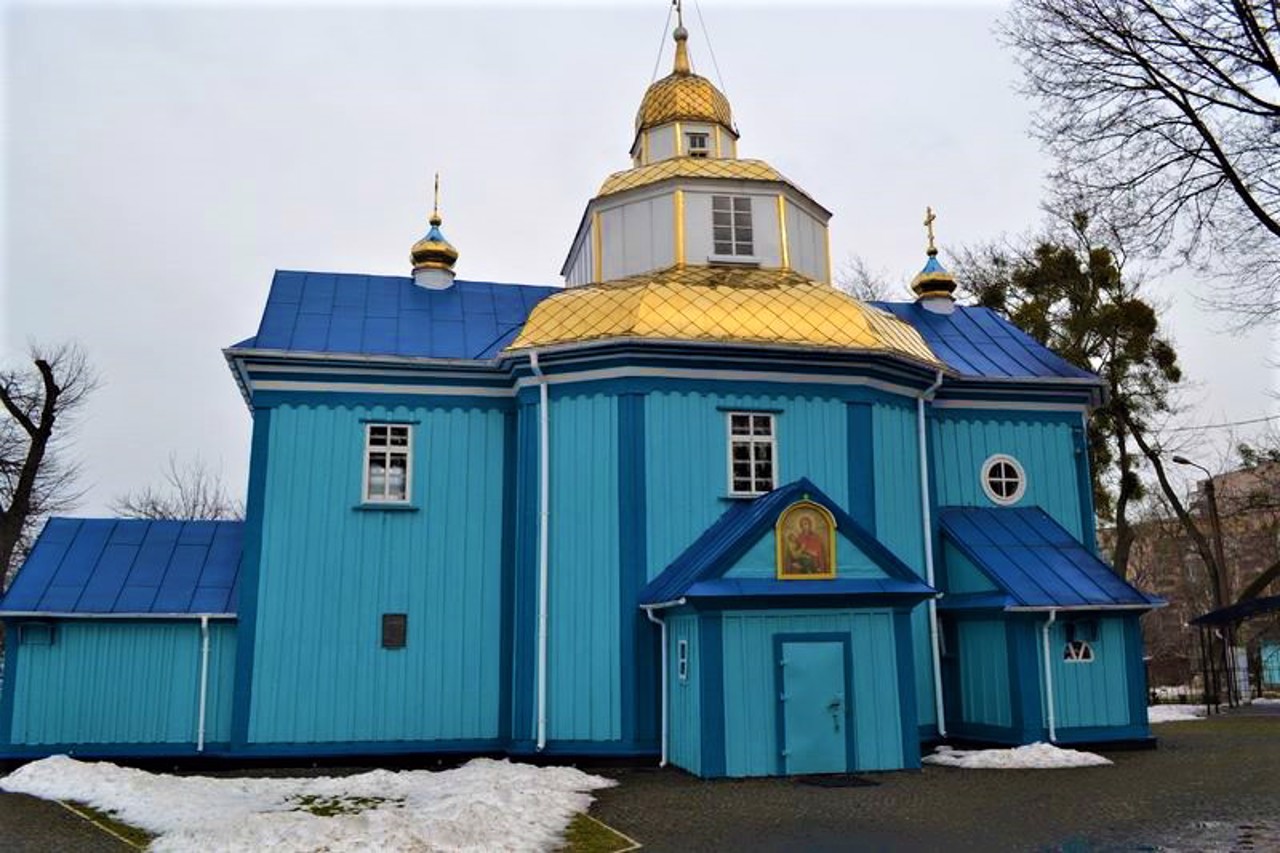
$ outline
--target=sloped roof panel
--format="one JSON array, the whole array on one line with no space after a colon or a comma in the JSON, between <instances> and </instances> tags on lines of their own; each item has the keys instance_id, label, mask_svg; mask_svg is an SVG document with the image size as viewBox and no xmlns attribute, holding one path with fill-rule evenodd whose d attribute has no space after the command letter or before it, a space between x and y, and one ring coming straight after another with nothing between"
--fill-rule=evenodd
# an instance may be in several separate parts
<instances>
[{"instance_id":1,"label":"sloped roof panel","mask_svg":"<svg viewBox=\"0 0 1280 853\"><path fill-rule=\"evenodd\" d=\"M940 512L940 521L944 535L1007 595L1009 607L1040 609L1066 608L1159 607L1162 601L1135 588L1118 576L1092 551L1088 549L1039 507L984 508L980 507L943 507Z\"/></svg>"},{"instance_id":2,"label":"sloped roof panel","mask_svg":"<svg viewBox=\"0 0 1280 853\"><path fill-rule=\"evenodd\" d=\"M256 337L237 343L236 347L283 351L455 359L488 359L494 357L519 329L536 303L560 288L458 280L448 289L432 290L418 286L408 277L281 271L276 272Z\"/></svg>"},{"instance_id":3,"label":"sloped roof panel","mask_svg":"<svg viewBox=\"0 0 1280 853\"><path fill-rule=\"evenodd\" d=\"M0 614L137 615L182 614L227 614L236 612L236 594L243 535L242 521L196 521L54 518L49 520L6 595L0 602Z\"/></svg>"}]
</instances>

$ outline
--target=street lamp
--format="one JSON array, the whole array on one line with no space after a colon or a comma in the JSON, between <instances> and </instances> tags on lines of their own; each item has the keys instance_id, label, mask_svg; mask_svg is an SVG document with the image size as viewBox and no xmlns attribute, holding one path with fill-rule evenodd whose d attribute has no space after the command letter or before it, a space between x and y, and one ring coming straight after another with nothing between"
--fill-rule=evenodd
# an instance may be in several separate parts
<instances>
[{"instance_id":1,"label":"street lamp","mask_svg":"<svg viewBox=\"0 0 1280 853\"><path fill-rule=\"evenodd\" d=\"M1229 600L1230 590L1224 551L1223 537L1216 495L1216 489L1212 473L1205 467L1181 455L1174 455L1171 460L1177 464L1196 468L1205 474L1205 492L1214 544L1214 561L1216 565L1215 589L1218 609L1224 607ZM1226 636L1226 666L1228 677L1228 697L1234 707L1237 688L1234 671L1234 631L1227 625Z\"/></svg>"},{"instance_id":2,"label":"street lamp","mask_svg":"<svg viewBox=\"0 0 1280 853\"><path fill-rule=\"evenodd\" d=\"M1213 475L1207 468L1181 455L1173 455L1172 462L1196 468L1205 474L1205 492L1214 544L1214 556L1216 564L1218 607L1226 606L1230 599L1230 588L1226 565L1222 530L1216 495L1216 488Z\"/></svg>"}]
</instances>

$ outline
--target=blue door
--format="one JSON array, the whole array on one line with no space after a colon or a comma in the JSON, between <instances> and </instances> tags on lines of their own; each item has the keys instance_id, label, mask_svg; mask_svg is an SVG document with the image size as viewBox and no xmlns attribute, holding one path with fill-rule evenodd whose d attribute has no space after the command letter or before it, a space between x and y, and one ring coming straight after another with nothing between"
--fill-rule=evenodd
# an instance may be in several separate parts
<instances>
[{"instance_id":1,"label":"blue door","mask_svg":"<svg viewBox=\"0 0 1280 853\"><path fill-rule=\"evenodd\" d=\"M779 703L782 767L785 774L839 773L849 771L847 749L851 719L848 706L845 643L838 641L784 641L778 645L781 692Z\"/></svg>"}]
</instances>

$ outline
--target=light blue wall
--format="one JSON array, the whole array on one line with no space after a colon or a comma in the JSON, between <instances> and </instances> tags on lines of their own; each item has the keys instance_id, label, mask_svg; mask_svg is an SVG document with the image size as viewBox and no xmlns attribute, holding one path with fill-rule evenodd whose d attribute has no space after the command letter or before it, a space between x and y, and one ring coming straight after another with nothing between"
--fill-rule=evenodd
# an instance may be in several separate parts
<instances>
[{"instance_id":1,"label":"light blue wall","mask_svg":"<svg viewBox=\"0 0 1280 853\"><path fill-rule=\"evenodd\" d=\"M553 397L550 412L551 499L549 574L548 693L548 739L612 741L621 738L620 666L631 666L631 662L620 662L618 504L618 398L600 395Z\"/></svg>"},{"instance_id":2,"label":"light blue wall","mask_svg":"<svg viewBox=\"0 0 1280 853\"><path fill-rule=\"evenodd\" d=\"M779 633L837 632L849 634L852 643L853 695L849 700L853 709L856 770L878 770L902 768L904 751L898 676L892 612L885 610L851 611L725 611L722 622L723 649L725 770L730 777L773 775L778 769L777 706L773 636ZM914 743L916 732L905 733ZM703 737L715 736L704 730Z\"/></svg>"},{"instance_id":3,"label":"light blue wall","mask_svg":"<svg viewBox=\"0 0 1280 853\"><path fill-rule=\"evenodd\" d=\"M695 774L701 771L700 680L703 676L701 666L697 614L685 613L668 618L668 688L669 704L668 759L673 764ZM688 642L688 678L682 682L678 676L677 653L680 640Z\"/></svg>"},{"instance_id":4,"label":"light blue wall","mask_svg":"<svg viewBox=\"0 0 1280 853\"><path fill-rule=\"evenodd\" d=\"M847 415L844 401L811 397L716 394L693 392L652 392L646 400L647 511L648 577L656 576L732 505L727 498L727 415L722 408L781 410L776 418L778 450L778 485L806 476L840 506L848 507Z\"/></svg>"},{"instance_id":5,"label":"light blue wall","mask_svg":"<svg viewBox=\"0 0 1280 853\"><path fill-rule=\"evenodd\" d=\"M960 619L956 624L957 649L955 650L960 707L948 710L948 717L957 719L963 724L1003 727L1013 726L1009 671L1009 653L1005 622L997 619L987 620Z\"/></svg>"},{"instance_id":6,"label":"light blue wall","mask_svg":"<svg viewBox=\"0 0 1280 853\"><path fill-rule=\"evenodd\" d=\"M1081 541L1087 541L1083 519L1075 430L1080 429L1080 416L1074 413L1019 416L1015 413L956 410L937 410L930 414L936 504L943 506L994 506L981 487L981 465L993 454L1002 453L1012 456L1022 464L1027 478L1026 492L1018 505L1038 505Z\"/></svg>"},{"instance_id":7,"label":"light blue wall","mask_svg":"<svg viewBox=\"0 0 1280 853\"><path fill-rule=\"evenodd\" d=\"M985 574L966 557L950 542L944 542L942 564L945 568L946 583L944 592L952 594L978 593L995 591L996 587Z\"/></svg>"},{"instance_id":8,"label":"light blue wall","mask_svg":"<svg viewBox=\"0 0 1280 853\"><path fill-rule=\"evenodd\" d=\"M1096 620L1098 625L1097 639L1091 642L1095 657L1093 662L1069 662L1062 660L1067 633L1064 623L1058 620L1050 629L1050 656L1053 674L1055 721L1058 730L1081 727L1127 726L1130 722L1129 667L1142 667L1141 658L1131 660L1124 639L1124 617L1103 617ZM1038 666L1043 704L1043 649L1042 645Z\"/></svg>"},{"instance_id":9,"label":"light blue wall","mask_svg":"<svg viewBox=\"0 0 1280 853\"><path fill-rule=\"evenodd\" d=\"M249 730L249 742L336 742L497 738L499 732L504 413L497 409L283 405L271 411ZM360 511L364 420L414 421L413 511ZM381 614L390 612L408 613L407 648L392 651L381 647Z\"/></svg>"},{"instance_id":10,"label":"light blue wall","mask_svg":"<svg viewBox=\"0 0 1280 853\"><path fill-rule=\"evenodd\" d=\"M1262 678L1263 684L1267 686L1280 686L1280 642L1265 642L1261 644Z\"/></svg>"},{"instance_id":11,"label":"light blue wall","mask_svg":"<svg viewBox=\"0 0 1280 853\"><path fill-rule=\"evenodd\" d=\"M873 406L873 450L874 456L876 537L923 579L925 574L918 432L914 402L897 403L879 402ZM917 714L922 727L936 724L936 713L927 603L922 603L912 611L912 630Z\"/></svg>"},{"instance_id":12,"label":"light blue wall","mask_svg":"<svg viewBox=\"0 0 1280 853\"><path fill-rule=\"evenodd\" d=\"M12 730L13 744L193 744L197 741L201 653L199 621L169 622L96 621L57 623L52 645L22 644L18 645ZM235 626L217 621L210 625L209 677L206 716L206 743L228 742L230 734L230 711L235 658ZM9 631L9 642L18 643L18 631Z\"/></svg>"},{"instance_id":13,"label":"light blue wall","mask_svg":"<svg viewBox=\"0 0 1280 853\"><path fill-rule=\"evenodd\" d=\"M776 578L776 533L771 529L724 575L731 578ZM851 541L837 531L836 547L837 577L877 579L886 577L885 573Z\"/></svg>"}]
</instances>

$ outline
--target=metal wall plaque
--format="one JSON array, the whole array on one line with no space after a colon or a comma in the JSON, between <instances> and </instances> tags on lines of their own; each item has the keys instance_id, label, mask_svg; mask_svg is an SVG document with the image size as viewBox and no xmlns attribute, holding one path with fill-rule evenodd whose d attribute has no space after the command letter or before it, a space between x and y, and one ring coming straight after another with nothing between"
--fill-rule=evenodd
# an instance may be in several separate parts
<instances>
[{"instance_id":1,"label":"metal wall plaque","mask_svg":"<svg viewBox=\"0 0 1280 853\"><path fill-rule=\"evenodd\" d=\"M406 647L407 633L407 614L399 613L387 613L382 615L382 648L397 649Z\"/></svg>"}]
</instances>

